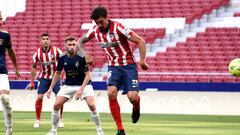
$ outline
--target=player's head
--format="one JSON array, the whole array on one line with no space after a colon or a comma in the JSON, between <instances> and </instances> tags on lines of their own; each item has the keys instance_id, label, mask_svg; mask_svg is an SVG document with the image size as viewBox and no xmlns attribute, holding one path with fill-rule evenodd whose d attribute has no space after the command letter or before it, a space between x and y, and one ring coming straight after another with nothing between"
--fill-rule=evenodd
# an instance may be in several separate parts
<instances>
[{"instance_id":1,"label":"player's head","mask_svg":"<svg viewBox=\"0 0 240 135\"><path fill-rule=\"evenodd\" d=\"M50 35L48 33L44 33L41 35L41 39L42 47L46 48L50 47L51 43L50 39Z\"/></svg>"},{"instance_id":2,"label":"player's head","mask_svg":"<svg viewBox=\"0 0 240 135\"><path fill-rule=\"evenodd\" d=\"M107 16L108 13L106 8L104 7L100 7L100 6L96 8L92 11L91 18L91 19L95 21L95 22L98 26L101 32L107 32L109 28L109 24Z\"/></svg>"},{"instance_id":3,"label":"player's head","mask_svg":"<svg viewBox=\"0 0 240 135\"><path fill-rule=\"evenodd\" d=\"M3 18L2 15L1 10L0 12L0 26L1 28Z\"/></svg>"},{"instance_id":4,"label":"player's head","mask_svg":"<svg viewBox=\"0 0 240 135\"><path fill-rule=\"evenodd\" d=\"M67 52L71 55L75 54L77 50L77 43L75 38L71 36L67 36L69 37L65 38L65 44Z\"/></svg>"}]
</instances>

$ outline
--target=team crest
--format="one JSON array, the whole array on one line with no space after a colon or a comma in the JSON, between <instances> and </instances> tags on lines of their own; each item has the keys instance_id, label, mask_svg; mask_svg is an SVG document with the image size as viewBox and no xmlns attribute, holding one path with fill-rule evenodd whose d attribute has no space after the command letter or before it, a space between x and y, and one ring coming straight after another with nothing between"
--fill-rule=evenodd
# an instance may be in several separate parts
<instances>
[{"instance_id":1,"label":"team crest","mask_svg":"<svg viewBox=\"0 0 240 135\"><path fill-rule=\"evenodd\" d=\"M79 62L76 62L75 65L77 67L79 67Z\"/></svg>"},{"instance_id":2,"label":"team crest","mask_svg":"<svg viewBox=\"0 0 240 135\"><path fill-rule=\"evenodd\" d=\"M2 46L4 42L4 40L0 38L0 46Z\"/></svg>"},{"instance_id":3,"label":"team crest","mask_svg":"<svg viewBox=\"0 0 240 135\"><path fill-rule=\"evenodd\" d=\"M53 58L54 58L54 54L51 54L50 57Z\"/></svg>"},{"instance_id":4,"label":"team crest","mask_svg":"<svg viewBox=\"0 0 240 135\"><path fill-rule=\"evenodd\" d=\"M111 41L114 41L114 37L115 39L114 34L111 33L109 34Z\"/></svg>"}]
</instances>

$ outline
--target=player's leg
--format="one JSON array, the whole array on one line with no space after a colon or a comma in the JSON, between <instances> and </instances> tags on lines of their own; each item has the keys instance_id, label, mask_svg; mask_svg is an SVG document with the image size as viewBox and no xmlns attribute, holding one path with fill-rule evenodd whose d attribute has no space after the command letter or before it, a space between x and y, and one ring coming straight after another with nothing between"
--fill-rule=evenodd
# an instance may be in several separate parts
<instances>
[{"instance_id":1,"label":"player's leg","mask_svg":"<svg viewBox=\"0 0 240 135\"><path fill-rule=\"evenodd\" d=\"M6 135L12 135L12 114L13 116L12 108L9 101L10 89L8 78L9 77L5 74L0 74L0 101L2 105L3 115L4 120L6 129Z\"/></svg>"},{"instance_id":2,"label":"player's leg","mask_svg":"<svg viewBox=\"0 0 240 135\"><path fill-rule=\"evenodd\" d=\"M63 85L59 91L56 98L53 109L51 116L51 124L52 126L50 132L46 135L56 135L57 133L57 125L59 121L59 111L60 109L66 101L72 98L73 98L74 94L78 89L79 91L79 87L78 87Z\"/></svg>"},{"instance_id":3,"label":"player's leg","mask_svg":"<svg viewBox=\"0 0 240 135\"><path fill-rule=\"evenodd\" d=\"M63 117L63 110L64 104L60 109L59 113L61 114L59 114L60 116L58 124L59 129L60 128L64 128Z\"/></svg>"},{"instance_id":4,"label":"player's leg","mask_svg":"<svg viewBox=\"0 0 240 135\"><path fill-rule=\"evenodd\" d=\"M124 127L123 126L120 111L120 107L117 99L118 91L122 83L123 78L121 77L122 75L122 71L117 67L108 67L108 86L108 91L109 107L113 118L117 126L117 131L118 129L117 135L125 135Z\"/></svg>"},{"instance_id":5,"label":"player's leg","mask_svg":"<svg viewBox=\"0 0 240 135\"><path fill-rule=\"evenodd\" d=\"M94 98L94 93L93 89L91 85L87 85L84 90L83 92L83 96L82 97L86 100L86 104L87 103L89 108L91 111L91 115L92 119L94 122L96 126L97 135L104 135L104 133L102 129L101 124L99 113L97 111Z\"/></svg>"},{"instance_id":6,"label":"player's leg","mask_svg":"<svg viewBox=\"0 0 240 135\"><path fill-rule=\"evenodd\" d=\"M68 100L68 98L61 96L57 96L54 104L53 110L51 116L51 131L47 134L51 135L54 134L52 135L56 134L59 120L59 111L64 103Z\"/></svg>"},{"instance_id":7,"label":"player's leg","mask_svg":"<svg viewBox=\"0 0 240 135\"><path fill-rule=\"evenodd\" d=\"M35 128L39 128L40 126L41 117L42 107L43 98L44 94L38 94L37 98L35 102L35 106L36 120L33 126Z\"/></svg>"},{"instance_id":8,"label":"player's leg","mask_svg":"<svg viewBox=\"0 0 240 135\"><path fill-rule=\"evenodd\" d=\"M116 86L108 86L108 91L109 105L112 116L117 126L117 129L118 131L116 135L125 135L124 127L123 126L121 117L120 108L117 98L118 90Z\"/></svg>"},{"instance_id":9,"label":"player's leg","mask_svg":"<svg viewBox=\"0 0 240 135\"><path fill-rule=\"evenodd\" d=\"M64 128L63 117L63 107L65 105L62 105L62 108L61 106L59 113L60 113L59 117L60 115L59 119L58 126L60 128ZM53 91L55 94L56 96L57 94L58 93L60 89L60 84L61 86L60 81L58 81L55 86L54 85Z\"/></svg>"},{"instance_id":10,"label":"player's leg","mask_svg":"<svg viewBox=\"0 0 240 135\"><path fill-rule=\"evenodd\" d=\"M44 95L48 89L50 81L45 79L40 78L38 82L39 83L38 88L38 92L37 90L38 95L36 100L35 102L35 106L36 120L33 126L34 128L38 128L40 127L41 119L42 106L43 100Z\"/></svg>"},{"instance_id":11,"label":"player's leg","mask_svg":"<svg viewBox=\"0 0 240 135\"><path fill-rule=\"evenodd\" d=\"M137 123L140 117L140 102L139 89L138 74L137 69L135 64L131 64L133 65L127 65L124 69L124 92L123 92L124 94L127 93L128 98L132 104L133 106L131 120L132 118L132 123Z\"/></svg>"},{"instance_id":12,"label":"player's leg","mask_svg":"<svg viewBox=\"0 0 240 135\"><path fill-rule=\"evenodd\" d=\"M140 117L140 96L138 95L138 91L129 91L127 95L129 99L133 106L132 113L132 117L131 115L132 121L132 123L137 123Z\"/></svg>"}]
</instances>

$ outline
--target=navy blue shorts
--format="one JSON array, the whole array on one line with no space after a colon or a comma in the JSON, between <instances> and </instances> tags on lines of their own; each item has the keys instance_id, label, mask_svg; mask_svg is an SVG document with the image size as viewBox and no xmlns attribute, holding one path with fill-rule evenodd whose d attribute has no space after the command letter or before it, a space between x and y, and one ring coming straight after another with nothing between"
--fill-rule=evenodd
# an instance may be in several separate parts
<instances>
[{"instance_id":1,"label":"navy blue shorts","mask_svg":"<svg viewBox=\"0 0 240 135\"><path fill-rule=\"evenodd\" d=\"M116 86L118 90L122 88L123 89L123 93L121 94L127 94L129 90L130 91L139 91L138 74L137 68L136 64L130 64L132 65L120 66L108 66L108 78L107 85L110 86Z\"/></svg>"},{"instance_id":2,"label":"navy blue shorts","mask_svg":"<svg viewBox=\"0 0 240 135\"><path fill-rule=\"evenodd\" d=\"M40 78L38 84L39 82L38 86L39 84L38 89L38 94L45 94L49 88L51 84L52 80L51 79L47 80L49 79ZM56 95L60 89L60 81L58 81L54 87L53 90L53 91Z\"/></svg>"}]
</instances>

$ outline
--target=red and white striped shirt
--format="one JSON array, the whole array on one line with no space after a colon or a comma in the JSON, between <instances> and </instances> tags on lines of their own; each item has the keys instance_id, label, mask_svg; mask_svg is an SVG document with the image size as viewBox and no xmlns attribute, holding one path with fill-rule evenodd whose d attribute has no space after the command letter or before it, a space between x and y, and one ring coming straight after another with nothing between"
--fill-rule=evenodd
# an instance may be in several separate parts
<instances>
[{"instance_id":1,"label":"red and white striped shirt","mask_svg":"<svg viewBox=\"0 0 240 135\"><path fill-rule=\"evenodd\" d=\"M127 40L132 37L133 33L133 31L125 27L120 23L110 20L109 23L110 23L110 27L108 32L106 33L101 33L98 26L96 25L91 29L87 32L86 37L89 39L93 38L95 36L97 40L98 40L102 47L105 51L108 57L109 62L108 63L109 66L124 66L126 65L135 63L135 59L133 55L132 49Z\"/></svg>"},{"instance_id":2,"label":"red and white striped shirt","mask_svg":"<svg viewBox=\"0 0 240 135\"><path fill-rule=\"evenodd\" d=\"M40 70L41 69L39 73L38 78L52 79L53 76L57 66L57 61L59 57L62 52L59 48L52 46L51 47L48 52L44 52L41 46L34 54L33 57L33 62L37 64L39 61L40 66Z\"/></svg>"}]
</instances>

